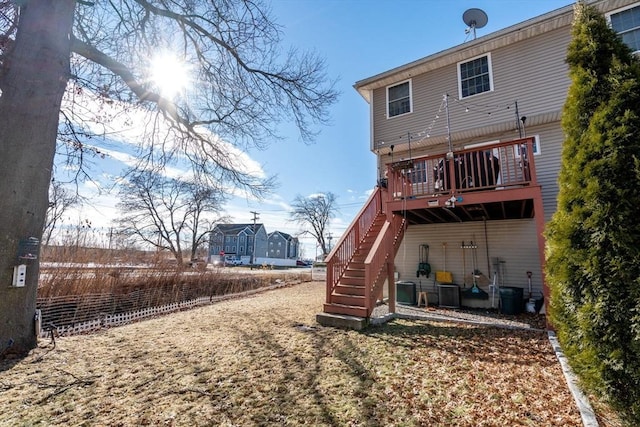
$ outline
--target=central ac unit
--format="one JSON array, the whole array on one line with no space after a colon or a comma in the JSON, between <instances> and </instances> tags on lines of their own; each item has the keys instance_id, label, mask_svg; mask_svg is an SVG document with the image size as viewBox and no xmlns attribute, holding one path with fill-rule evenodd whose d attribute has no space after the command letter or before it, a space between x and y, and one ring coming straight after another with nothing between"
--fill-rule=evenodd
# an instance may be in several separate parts
<instances>
[{"instance_id":1,"label":"central ac unit","mask_svg":"<svg viewBox=\"0 0 640 427\"><path fill-rule=\"evenodd\" d=\"M439 306L442 307L456 308L460 307L460 292L458 284L439 284L438 286Z\"/></svg>"}]
</instances>

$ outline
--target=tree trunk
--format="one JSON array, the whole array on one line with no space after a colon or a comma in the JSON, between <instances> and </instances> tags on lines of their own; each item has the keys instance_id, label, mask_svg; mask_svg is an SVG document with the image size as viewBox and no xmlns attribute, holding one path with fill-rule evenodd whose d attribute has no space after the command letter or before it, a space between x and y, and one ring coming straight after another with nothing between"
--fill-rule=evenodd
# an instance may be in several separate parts
<instances>
[{"instance_id":1,"label":"tree trunk","mask_svg":"<svg viewBox=\"0 0 640 427\"><path fill-rule=\"evenodd\" d=\"M21 7L15 43L5 58L0 76L0 160L0 198L2 205L0 212L0 355L10 352L23 353L37 345L34 324L39 267L39 260L19 260L19 241L32 237L41 239L48 202L48 192L56 144L61 101L69 76L70 40L75 4L75 0L30 0ZM27 264L25 287L11 287L13 271L16 264Z\"/></svg>"}]
</instances>

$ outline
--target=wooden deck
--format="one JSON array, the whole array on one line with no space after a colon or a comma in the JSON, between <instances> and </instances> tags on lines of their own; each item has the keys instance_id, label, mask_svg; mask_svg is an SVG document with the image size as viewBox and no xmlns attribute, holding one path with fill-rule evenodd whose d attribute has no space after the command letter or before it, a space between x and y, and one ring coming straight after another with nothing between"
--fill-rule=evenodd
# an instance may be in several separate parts
<instances>
[{"instance_id":1,"label":"wooden deck","mask_svg":"<svg viewBox=\"0 0 640 427\"><path fill-rule=\"evenodd\" d=\"M471 221L498 220L530 218L536 221L540 261L544 265L544 219L541 189L537 182L533 157L534 137L515 140L395 162L387 166L386 176L327 258L327 283L324 313L369 318L382 294L384 282L393 283L393 262L407 227L413 224L456 223ZM389 310L395 312L395 286L389 286ZM548 290L545 285L545 298L548 298Z\"/></svg>"},{"instance_id":2,"label":"wooden deck","mask_svg":"<svg viewBox=\"0 0 640 427\"><path fill-rule=\"evenodd\" d=\"M417 224L529 218L534 218L536 199L541 197L541 191L537 181L533 156L526 154L533 152L534 138L525 138L512 141L482 146L477 148L416 158L389 164L387 170L388 199L386 209L391 212L405 215L409 224Z\"/></svg>"}]
</instances>

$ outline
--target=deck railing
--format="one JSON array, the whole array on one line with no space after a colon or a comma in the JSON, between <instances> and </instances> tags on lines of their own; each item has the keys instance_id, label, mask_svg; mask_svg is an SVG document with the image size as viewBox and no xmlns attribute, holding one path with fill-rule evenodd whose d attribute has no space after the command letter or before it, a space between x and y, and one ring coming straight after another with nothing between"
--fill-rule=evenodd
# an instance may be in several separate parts
<instances>
[{"instance_id":1,"label":"deck railing","mask_svg":"<svg viewBox=\"0 0 640 427\"><path fill-rule=\"evenodd\" d=\"M330 302L332 293L346 269L350 260L352 259L360 243L374 222L377 216L384 211L383 200L386 200L386 190L378 187L371 195L364 206L357 215L338 243L327 257L327 292L326 301Z\"/></svg>"},{"instance_id":2,"label":"deck railing","mask_svg":"<svg viewBox=\"0 0 640 427\"><path fill-rule=\"evenodd\" d=\"M535 138L531 137L512 141L485 145L442 154L421 157L389 164L387 169L389 193L392 199L427 196L428 197L474 191L499 189L518 186L536 185L534 157L534 144Z\"/></svg>"}]
</instances>

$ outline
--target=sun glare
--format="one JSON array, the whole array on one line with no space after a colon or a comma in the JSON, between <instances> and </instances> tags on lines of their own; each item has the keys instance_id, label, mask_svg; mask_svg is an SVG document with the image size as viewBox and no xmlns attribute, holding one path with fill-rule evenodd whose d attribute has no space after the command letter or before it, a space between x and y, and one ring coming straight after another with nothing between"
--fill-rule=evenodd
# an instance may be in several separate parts
<instances>
[{"instance_id":1,"label":"sun glare","mask_svg":"<svg viewBox=\"0 0 640 427\"><path fill-rule=\"evenodd\" d=\"M189 71L189 67L183 62L175 56L169 53L161 53L152 58L150 65L150 79L162 96L169 98L173 98L186 90L190 82Z\"/></svg>"}]
</instances>

